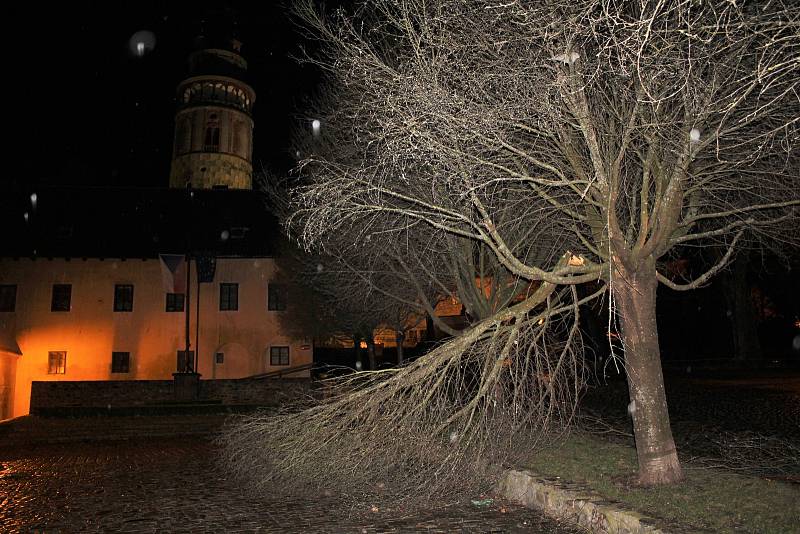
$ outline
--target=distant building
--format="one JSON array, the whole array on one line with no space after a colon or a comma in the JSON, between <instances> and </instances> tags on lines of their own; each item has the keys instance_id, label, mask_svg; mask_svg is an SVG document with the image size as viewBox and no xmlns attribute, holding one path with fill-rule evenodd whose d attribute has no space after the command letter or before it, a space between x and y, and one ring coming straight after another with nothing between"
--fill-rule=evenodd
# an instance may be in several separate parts
<instances>
[{"instance_id":1,"label":"distant building","mask_svg":"<svg viewBox=\"0 0 800 534\"><path fill-rule=\"evenodd\" d=\"M280 312L298 303L286 302L286 292L275 282L274 244L280 231L252 186L252 156L254 91L244 80L247 65L240 53L240 42L233 40L223 44L207 42L190 56L189 75L179 84L174 149L168 189L49 188L36 191L16 190L0 199L0 220L6 235L0 245L0 419L28 414L32 381L165 380L177 372L198 372L203 380L238 378L312 363L312 341L285 335ZM291 376L309 376L307 368ZM186 258L191 266L186 285Z\"/></svg>"}]
</instances>

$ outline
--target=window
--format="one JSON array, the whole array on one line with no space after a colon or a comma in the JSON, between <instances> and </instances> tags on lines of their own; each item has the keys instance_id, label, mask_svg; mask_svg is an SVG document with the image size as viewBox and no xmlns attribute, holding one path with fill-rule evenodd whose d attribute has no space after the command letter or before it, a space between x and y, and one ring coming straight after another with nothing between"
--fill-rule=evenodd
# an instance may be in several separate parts
<instances>
[{"instance_id":1,"label":"window","mask_svg":"<svg viewBox=\"0 0 800 534\"><path fill-rule=\"evenodd\" d=\"M204 145L204 152L219 152L219 126L211 124L207 127L205 132Z\"/></svg>"},{"instance_id":2,"label":"window","mask_svg":"<svg viewBox=\"0 0 800 534\"><path fill-rule=\"evenodd\" d=\"M180 312L184 311L184 299L185 295L182 293L166 293L166 312Z\"/></svg>"},{"instance_id":3,"label":"window","mask_svg":"<svg viewBox=\"0 0 800 534\"><path fill-rule=\"evenodd\" d=\"M219 309L222 311L234 311L238 310L238 283L220 283L220 302Z\"/></svg>"},{"instance_id":4,"label":"window","mask_svg":"<svg viewBox=\"0 0 800 534\"><path fill-rule=\"evenodd\" d=\"M70 311L71 305L71 284L54 284L52 292L51 311L56 312L66 312Z\"/></svg>"},{"instance_id":5,"label":"window","mask_svg":"<svg viewBox=\"0 0 800 534\"><path fill-rule=\"evenodd\" d=\"M130 368L130 352L112 352L112 366L111 373L128 373Z\"/></svg>"},{"instance_id":6,"label":"window","mask_svg":"<svg viewBox=\"0 0 800 534\"><path fill-rule=\"evenodd\" d=\"M66 351L50 351L48 354L48 374L65 374L66 364Z\"/></svg>"},{"instance_id":7,"label":"window","mask_svg":"<svg viewBox=\"0 0 800 534\"><path fill-rule=\"evenodd\" d=\"M133 309L133 300L134 286L129 284L115 284L114 301L114 312L131 312Z\"/></svg>"},{"instance_id":8,"label":"window","mask_svg":"<svg viewBox=\"0 0 800 534\"><path fill-rule=\"evenodd\" d=\"M0 312L14 312L15 310L17 285L0 285Z\"/></svg>"},{"instance_id":9,"label":"window","mask_svg":"<svg viewBox=\"0 0 800 534\"><path fill-rule=\"evenodd\" d=\"M224 353L219 352L215 354L215 363L218 364L223 364L224 362Z\"/></svg>"},{"instance_id":10,"label":"window","mask_svg":"<svg viewBox=\"0 0 800 534\"><path fill-rule=\"evenodd\" d=\"M287 307L287 302L285 286L278 284L268 284L268 310L275 311L284 311Z\"/></svg>"},{"instance_id":11,"label":"window","mask_svg":"<svg viewBox=\"0 0 800 534\"><path fill-rule=\"evenodd\" d=\"M289 366L289 346L274 346L270 348L270 365L275 366Z\"/></svg>"}]
</instances>

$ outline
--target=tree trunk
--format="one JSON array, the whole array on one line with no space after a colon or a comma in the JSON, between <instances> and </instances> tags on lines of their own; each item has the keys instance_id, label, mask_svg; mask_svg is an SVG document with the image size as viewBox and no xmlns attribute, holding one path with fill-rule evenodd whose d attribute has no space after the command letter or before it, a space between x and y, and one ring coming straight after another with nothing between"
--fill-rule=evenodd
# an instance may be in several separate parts
<instances>
[{"instance_id":1,"label":"tree trunk","mask_svg":"<svg viewBox=\"0 0 800 534\"><path fill-rule=\"evenodd\" d=\"M359 335L355 334L353 336L354 347L354 351L356 366L357 371L363 370L362 350L360 344L361 339Z\"/></svg>"},{"instance_id":2,"label":"tree trunk","mask_svg":"<svg viewBox=\"0 0 800 534\"><path fill-rule=\"evenodd\" d=\"M367 347L369 366L369 370L376 370L376 361L375 346L373 338L367 338Z\"/></svg>"},{"instance_id":3,"label":"tree trunk","mask_svg":"<svg viewBox=\"0 0 800 534\"><path fill-rule=\"evenodd\" d=\"M397 357L397 365L402 365L404 360L404 356L403 343L405 336L404 332L401 330L397 330L396 333Z\"/></svg>"},{"instance_id":4,"label":"tree trunk","mask_svg":"<svg viewBox=\"0 0 800 534\"><path fill-rule=\"evenodd\" d=\"M639 483L643 485L667 484L680 481L683 476L671 430L662 374L656 319L656 294L657 282L654 258L644 259L633 272L619 264L612 285L622 328L622 338L625 349L625 362L631 403L628 407L632 417L639 467Z\"/></svg>"},{"instance_id":5,"label":"tree trunk","mask_svg":"<svg viewBox=\"0 0 800 534\"><path fill-rule=\"evenodd\" d=\"M435 326L432 318L430 315L426 315L426 341L431 342L436 341L436 335Z\"/></svg>"},{"instance_id":6,"label":"tree trunk","mask_svg":"<svg viewBox=\"0 0 800 534\"><path fill-rule=\"evenodd\" d=\"M734 361L740 364L761 360L761 348L756 327L756 320L749 286L747 279L749 260L746 255L739 255L731 265L731 271L723 274L720 278L725 299L733 343Z\"/></svg>"}]
</instances>

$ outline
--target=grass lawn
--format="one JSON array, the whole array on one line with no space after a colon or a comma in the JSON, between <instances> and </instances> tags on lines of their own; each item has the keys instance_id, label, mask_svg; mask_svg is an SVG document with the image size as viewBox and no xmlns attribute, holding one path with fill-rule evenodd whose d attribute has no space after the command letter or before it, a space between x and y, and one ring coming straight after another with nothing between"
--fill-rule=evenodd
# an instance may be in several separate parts
<instances>
[{"instance_id":1,"label":"grass lawn","mask_svg":"<svg viewBox=\"0 0 800 534\"><path fill-rule=\"evenodd\" d=\"M630 488L625 482L638 470L634 447L609 442L590 434L574 433L558 445L541 451L530 458L528 465L533 472L542 475L557 476L566 481L585 483L606 498L623 502L636 510L666 522L677 522L687 527L718 532L788 533L800 533L800 486L752 477L710 468L695 468L684 463L685 481L677 485L653 488Z\"/></svg>"}]
</instances>

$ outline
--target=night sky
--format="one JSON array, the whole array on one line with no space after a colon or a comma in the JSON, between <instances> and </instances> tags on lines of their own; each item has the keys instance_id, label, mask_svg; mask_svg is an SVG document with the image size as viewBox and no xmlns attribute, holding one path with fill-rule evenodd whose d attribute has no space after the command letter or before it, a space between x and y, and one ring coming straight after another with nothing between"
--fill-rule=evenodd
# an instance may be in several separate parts
<instances>
[{"instance_id":1,"label":"night sky","mask_svg":"<svg viewBox=\"0 0 800 534\"><path fill-rule=\"evenodd\" d=\"M254 170L265 166L275 172L286 172L292 164L288 149L290 125L302 108L303 99L315 90L318 76L313 67L301 66L289 55L299 50L298 32L290 21L282 4L277 2L89 2L45 7L30 2L10 19L13 75L5 79L15 83L6 103L17 127L7 154L14 157L16 170L2 174L3 183L28 189L39 185L168 186L175 107L175 89L185 70L186 62L194 37L220 20L234 18L249 68L250 81L256 90L254 149ZM155 33L155 49L139 58L129 49L130 36L143 29Z\"/></svg>"}]
</instances>

